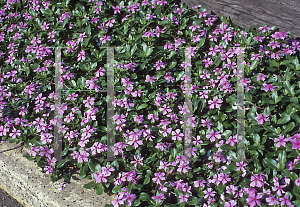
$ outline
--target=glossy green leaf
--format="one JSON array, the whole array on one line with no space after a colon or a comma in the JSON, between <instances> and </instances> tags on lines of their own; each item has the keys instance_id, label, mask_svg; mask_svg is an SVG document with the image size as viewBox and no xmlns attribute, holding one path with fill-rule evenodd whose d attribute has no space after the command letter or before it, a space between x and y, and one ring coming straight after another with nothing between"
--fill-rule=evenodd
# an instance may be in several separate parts
<instances>
[{"instance_id":1,"label":"glossy green leaf","mask_svg":"<svg viewBox=\"0 0 300 207\"><path fill-rule=\"evenodd\" d=\"M273 159L269 158L264 158L263 161L263 165L267 168L275 169L276 170L280 170L279 164Z\"/></svg>"},{"instance_id":2,"label":"glossy green leaf","mask_svg":"<svg viewBox=\"0 0 300 207\"><path fill-rule=\"evenodd\" d=\"M277 123L279 125L284 124L290 121L290 116L289 115L285 115L285 116L278 120Z\"/></svg>"},{"instance_id":3,"label":"glossy green leaf","mask_svg":"<svg viewBox=\"0 0 300 207\"><path fill-rule=\"evenodd\" d=\"M294 66L295 64L296 70L300 70L300 66L298 58L295 58L293 61Z\"/></svg>"},{"instance_id":4,"label":"glossy green leaf","mask_svg":"<svg viewBox=\"0 0 300 207\"><path fill-rule=\"evenodd\" d=\"M259 62L260 61L257 60L253 61L250 67L250 70L253 70L258 66Z\"/></svg>"},{"instance_id":5,"label":"glossy green leaf","mask_svg":"<svg viewBox=\"0 0 300 207\"><path fill-rule=\"evenodd\" d=\"M70 83L73 88L76 89L77 84L76 83L74 80L71 80Z\"/></svg>"},{"instance_id":6,"label":"glossy green leaf","mask_svg":"<svg viewBox=\"0 0 300 207\"><path fill-rule=\"evenodd\" d=\"M84 188L88 189L92 189L96 187L96 183L92 181L88 183L83 186Z\"/></svg>"},{"instance_id":7,"label":"glossy green leaf","mask_svg":"<svg viewBox=\"0 0 300 207\"><path fill-rule=\"evenodd\" d=\"M98 183L95 189L95 191L97 195L101 195L103 192L104 191L104 187L103 187L102 183Z\"/></svg>"},{"instance_id":8,"label":"glossy green leaf","mask_svg":"<svg viewBox=\"0 0 300 207\"><path fill-rule=\"evenodd\" d=\"M233 146L225 144L223 144L220 148L225 151L233 150L235 148Z\"/></svg>"},{"instance_id":9,"label":"glossy green leaf","mask_svg":"<svg viewBox=\"0 0 300 207\"><path fill-rule=\"evenodd\" d=\"M134 56L136 49L137 51L137 44L133 44L135 45L131 48L131 57L133 57L133 54Z\"/></svg>"},{"instance_id":10,"label":"glossy green leaf","mask_svg":"<svg viewBox=\"0 0 300 207\"><path fill-rule=\"evenodd\" d=\"M285 167L286 161L286 152L282 150L280 150L278 157L279 165L281 168L282 171Z\"/></svg>"},{"instance_id":11,"label":"glossy green leaf","mask_svg":"<svg viewBox=\"0 0 300 207\"><path fill-rule=\"evenodd\" d=\"M88 172L88 166L85 166L80 168L80 172L79 177L81 178L85 178Z\"/></svg>"},{"instance_id":12,"label":"glossy green leaf","mask_svg":"<svg viewBox=\"0 0 300 207\"><path fill-rule=\"evenodd\" d=\"M61 168L70 160L60 160L62 161L58 161L56 164L56 168Z\"/></svg>"},{"instance_id":13,"label":"glossy green leaf","mask_svg":"<svg viewBox=\"0 0 300 207\"><path fill-rule=\"evenodd\" d=\"M296 123L292 122L290 123L289 123L285 130L282 132L284 134L288 132L289 132L294 129L295 125L295 124Z\"/></svg>"},{"instance_id":14,"label":"glossy green leaf","mask_svg":"<svg viewBox=\"0 0 300 207\"><path fill-rule=\"evenodd\" d=\"M285 81L284 81L283 85L286 90L288 91L289 95L291 95L293 98L295 95L295 93L293 89L294 89L294 85L291 86L289 82Z\"/></svg>"},{"instance_id":15,"label":"glossy green leaf","mask_svg":"<svg viewBox=\"0 0 300 207\"><path fill-rule=\"evenodd\" d=\"M147 170L147 173L143 183L143 185L146 185L150 182L151 170Z\"/></svg>"},{"instance_id":16,"label":"glossy green leaf","mask_svg":"<svg viewBox=\"0 0 300 207\"><path fill-rule=\"evenodd\" d=\"M145 192L141 192L139 198L139 200L144 201L150 201L150 199L151 199L149 194Z\"/></svg>"},{"instance_id":17,"label":"glossy green leaf","mask_svg":"<svg viewBox=\"0 0 300 207\"><path fill-rule=\"evenodd\" d=\"M198 48L202 47L204 45L206 38L202 38L197 45Z\"/></svg>"},{"instance_id":18,"label":"glossy green leaf","mask_svg":"<svg viewBox=\"0 0 300 207\"><path fill-rule=\"evenodd\" d=\"M272 126L267 126L263 125L263 128L266 130L277 134L278 133L276 129Z\"/></svg>"},{"instance_id":19,"label":"glossy green leaf","mask_svg":"<svg viewBox=\"0 0 300 207\"><path fill-rule=\"evenodd\" d=\"M88 165L89 169L93 172L95 171L95 165L92 160L93 159L89 159L88 161Z\"/></svg>"},{"instance_id":20,"label":"glossy green leaf","mask_svg":"<svg viewBox=\"0 0 300 207\"><path fill-rule=\"evenodd\" d=\"M140 110L145 108L149 105L146 103L142 103L144 104L139 105L136 110Z\"/></svg>"},{"instance_id":21,"label":"glossy green leaf","mask_svg":"<svg viewBox=\"0 0 300 207\"><path fill-rule=\"evenodd\" d=\"M89 25L85 28L85 32L88 38L91 34L91 26Z\"/></svg>"},{"instance_id":22,"label":"glossy green leaf","mask_svg":"<svg viewBox=\"0 0 300 207\"><path fill-rule=\"evenodd\" d=\"M122 185L117 185L119 186L114 186L114 189L113 187L112 192L116 194L117 193L121 192L122 190L121 191Z\"/></svg>"}]
</instances>

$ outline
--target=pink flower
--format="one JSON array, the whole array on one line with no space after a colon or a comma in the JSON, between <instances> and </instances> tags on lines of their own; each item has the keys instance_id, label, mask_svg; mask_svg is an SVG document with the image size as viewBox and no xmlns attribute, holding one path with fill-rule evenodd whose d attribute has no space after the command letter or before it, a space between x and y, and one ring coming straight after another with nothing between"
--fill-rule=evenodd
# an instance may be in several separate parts
<instances>
[{"instance_id":1,"label":"pink flower","mask_svg":"<svg viewBox=\"0 0 300 207\"><path fill-rule=\"evenodd\" d=\"M210 128L211 130L211 125L213 125L213 123L209 121L211 120L209 119L205 119L207 120L201 119L202 126L205 127L207 126L209 130Z\"/></svg>"},{"instance_id":2,"label":"pink flower","mask_svg":"<svg viewBox=\"0 0 300 207\"><path fill-rule=\"evenodd\" d=\"M284 139L284 135L280 135L278 140L276 137L274 140L274 142L277 142L276 147L280 147L281 146L285 147L287 140L288 139Z\"/></svg>"},{"instance_id":3,"label":"pink flower","mask_svg":"<svg viewBox=\"0 0 300 207\"><path fill-rule=\"evenodd\" d=\"M220 133L219 135L220 131L216 132L215 133L213 129L210 133L211 134L206 135L207 138L210 139L211 142L214 142L215 140L215 138L220 139L221 137Z\"/></svg>"},{"instance_id":4,"label":"pink flower","mask_svg":"<svg viewBox=\"0 0 300 207\"><path fill-rule=\"evenodd\" d=\"M105 41L109 41L112 39L110 37L112 36L108 36L105 35L99 39L103 42L101 43L104 44L107 42Z\"/></svg>"},{"instance_id":5,"label":"pink flower","mask_svg":"<svg viewBox=\"0 0 300 207\"><path fill-rule=\"evenodd\" d=\"M230 200L229 202L225 202L225 203L224 207L232 207L236 206L237 202L234 200Z\"/></svg>"},{"instance_id":6,"label":"pink flower","mask_svg":"<svg viewBox=\"0 0 300 207\"><path fill-rule=\"evenodd\" d=\"M254 173L252 177L251 175L251 181L253 182L250 183L250 187L259 187L259 188L263 187L263 182L259 176L255 174Z\"/></svg>"},{"instance_id":7,"label":"pink flower","mask_svg":"<svg viewBox=\"0 0 300 207\"><path fill-rule=\"evenodd\" d=\"M269 116L270 115L266 114L264 116L260 114L259 113L257 117L254 118L258 121L258 124L263 124L263 121L271 121L268 119L265 118Z\"/></svg>"},{"instance_id":8,"label":"pink flower","mask_svg":"<svg viewBox=\"0 0 300 207\"><path fill-rule=\"evenodd\" d=\"M270 194L272 195L269 195L269 198L266 198L266 202L267 201L269 205L275 205L273 204L279 205L279 202L274 195Z\"/></svg>"},{"instance_id":9,"label":"pink flower","mask_svg":"<svg viewBox=\"0 0 300 207\"><path fill-rule=\"evenodd\" d=\"M203 191L204 193L204 198L210 198L215 196L216 191L212 191L212 188L208 188L208 189Z\"/></svg>"},{"instance_id":10,"label":"pink flower","mask_svg":"<svg viewBox=\"0 0 300 207\"><path fill-rule=\"evenodd\" d=\"M236 166L238 166L237 169L238 172L240 170L243 171L245 170L244 166L245 167L248 165L242 161L239 163L237 161Z\"/></svg>"},{"instance_id":11,"label":"pink flower","mask_svg":"<svg viewBox=\"0 0 300 207\"><path fill-rule=\"evenodd\" d=\"M257 81L261 80L264 81L265 81L265 77L267 77L267 76L263 74L259 74L257 77Z\"/></svg>"},{"instance_id":12,"label":"pink flower","mask_svg":"<svg viewBox=\"0 0 300 207\"><path fill-rule=\"evenodd\" d=\"M180 129L176 129L175 131L172 131L172 135L176 135L172 137L172 140L176 140L177 139L179 141L183 140L182 139L183 133L180 133Z\"/></svg>"},{"instance_id":13,"label":"pink flower","mask_svg":"<svg viewBox=\"0 0 300 207\"><path fill-rule=\"evenodd\" d=\"M275 89L272 87L279 87L277 86L272 86L272 84L265 84L264 82L263 87L264 85L264 89L266 92L270 90L270 91L274 91Z\"/></svg>"},{"instance_id":14,"label":"pink flower","mask_svg":"<svg viewBox=\"0 0 300 207\"><path fill-rule=\"evenodd\" d=\"M158 201L159 204L162 200L163 199L165 199L164 195L165 194L161 193L157 196L150 197L153 199Z\"/></svg>"},{"instance_id":15,"label":"pink flower","mask_svg":"<svg viewBox=\"0 0 300 207\"><path fill-rule=\"evenodd\" d=\"M231 144L229 145L234 146L234 144L238 142L237 137L236 139L237 135L233 136L230 136L228 140L227 139L226 144Z\"/></svg>"},{"instance_id":16,"label":"pink flower","mask_svg":"<svg viewBox=\"0 0 300 207\"><path fill-rule=\"evenodd\" d=\"M293 145L292 149L296 149L300 150L300 139L298 139L300 138L296 139L290 142L294 143L293 144Z\"/></svg>"},{"instance_id":17,"label":"pink flower","mask_svg":"<svg viewBox=\"0 0 300 207\"><path fill-rule=\"evenodd\" d=\"M262 197L261 193L260 195L259 193L256 197L255 194L255 192L250 193L252 192L249 193L249 198L247 198L247 203L252 207L256 206L256 204L260 206L261 204L261 202L257 199L261 199Z\"/></svg>"},{"instance_id":18,"label":"pink flower","mask_svg":"<svg viewBox=\"0 0 300 207\"><path fill-rule=\"evenodd\" d=\"M284 198L282 197L278 199L281 201L281 206L287 205L290 206L291 204L290 200L288 198L290 197L287 195L286 194Z\"/></svg>"},{"instance_id":19,"label":"pink flower","mask_svg":"<svg viewBox=\"0 0 300 207\"><path fill-rule=\"evenodd\" d=\"M80 50L82 51L78 54L78 56L77 60L80 61L81 60L85 60L86 59L85 55L85 51L84 50Z\"/></svg>"},{"instance_id":20,"label":"pink flower","mask_svg":"<svg viewBox=\"0 0 300 207\"><path fill-rule=\"evenodd\" d=\"M115 207L119 207L119 204L124 204L124 200L123 202L122 197L124 196L118 195L116 196L114 201L112 201L113 206Z\"/></svg>"},{"instance_id":21,"label":"pink flower","mask_svg":"<svg viewBox=\"0 0 300 207\"><path fill-rule=\"evenodd\" d=\"M179 195L180 201L181 202L187 202L188 200L189 195L187 194L185 195Z\"/></svg>"},{"instance_id":22,"label":"pink flower","mask_svg":"<svg viewBox=\"0 0 300 207\"><path fill-rule=\"evenodd\" d=\"M298 186L300 186L300 178L299 178L295 180L295 184Z\"/></svg>"},{"instance_id":23,"label":"pink flower","mask_svg":"<svg viewBox=\"0 0 300 207\"><path fill-rule=\"evenodd\" d=\"M84 160L84 162L88 162L88 157L90 154L88 152L84 151L82 151L78 157L78 163L82 163Z\"/></svg>"},{"instance_id":24,"label":"pink flower","mask_svg":"<svg viewBox=\"0 0 300 207\"><path fill-rule=\"evenodd\" d=\"M41 27L43 31L44 30L49 29L49 27L50 23L47 24L45 21Z\"/></svg>"},{"instance_id":25,"label":"pink flower","mask_svg":"<svg viewBox=\"0 0 300 207\"><path fill-rule=\"evenodd\" d=\"M220 98L219 100L217 96L215 97L214 97L213 101L211 100L208 101L208 104L210 104L209 107L211 109L215 108L213 107L220 108L220 105L217 103L222 103L223 102Z\"/></svg>"},{"instance_id":26,"label":"pink flower","mask_svg":"<svg viewBox=\"0 0 300 207\"><path fill-rule=\"evenodd\" d=\"M186 169L193 169L189 167L188 168L187 164L185 164L181 162L179 165L179 168L176 170L179 172L187 173L189 171Z\"/></svg>"}]
</instances>

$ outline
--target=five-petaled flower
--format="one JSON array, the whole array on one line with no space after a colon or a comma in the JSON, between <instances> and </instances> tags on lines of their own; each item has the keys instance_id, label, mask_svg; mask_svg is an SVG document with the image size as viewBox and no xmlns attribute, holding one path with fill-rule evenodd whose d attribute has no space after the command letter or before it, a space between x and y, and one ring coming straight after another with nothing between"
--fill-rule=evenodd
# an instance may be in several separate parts
<instances>
[{"instance_id":1,"label":"five-petaled flower","mask_svg":"<svg viewBox=\"0 0 300 207\"><path fill-rule=\"evenodd\" d=\"M222 106L218 103L222 103L223 101L216 96L215 96L213 100L209 100L208 102L209 106L209 109L212 109L216 107L216 108L220 108Z\"/></svg>"},{"instance_id":2,"label":"five-petaled flower","mask_svg":"<svg viewBox=\"0 0 300 207\"><path fill-rule=\"evenodd\" d=\"M263 114L258 114L258 116L254 118L258 121L258 124L263 124L263 121L269 121L271 120L265 118L269 116L268 114L261 115Z\"/></svg>"}]
</instances>

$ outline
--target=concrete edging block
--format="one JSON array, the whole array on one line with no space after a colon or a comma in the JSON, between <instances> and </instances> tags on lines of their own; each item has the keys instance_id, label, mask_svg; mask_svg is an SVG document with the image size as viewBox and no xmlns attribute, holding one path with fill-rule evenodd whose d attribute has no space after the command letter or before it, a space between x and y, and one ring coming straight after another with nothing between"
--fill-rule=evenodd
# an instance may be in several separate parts
<instances>
[{"instance_id":1,"label":"concrete edging block","mask_svg":"<svg viewBox=\"0 0 300 207\"><path fill-rule=\"evenodd\" d=\"M23 146L22 147L12 150L0 153L0 187L21 203L27 207L42 207L46 206L53 207L68 207L66 206L75 207L103 207L107 204L111 204L114 199L115 195L109 196L108 194L104 193L100 196L96 194L94 189L86 189L82 186L92 180L82 179L76 174L71 176L70 184L66 184L64 191L59 190L55 185L63 183L63 179L58 180L56 183L51 183L50 176L40 171L43 170L38 167L34 161L32 162L28 161L23 155L30 152L30 148ZM10 143L7 141L0 144L0 151L13 148L20 144Z\"/></svg>"}]
</instances>

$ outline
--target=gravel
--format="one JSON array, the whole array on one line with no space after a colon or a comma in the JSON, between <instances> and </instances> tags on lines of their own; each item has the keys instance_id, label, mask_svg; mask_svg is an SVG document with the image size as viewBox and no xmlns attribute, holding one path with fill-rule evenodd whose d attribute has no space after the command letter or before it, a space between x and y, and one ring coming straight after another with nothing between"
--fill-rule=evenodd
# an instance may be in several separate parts
<instances>
[{"instance_id":1,"label":"gravel","mask_svg":"<svg viewBox=\"0 0 300 207\"><path fill-rule=\"evenodd\" d=\"M8 194L7 192L0 188L0 207L25 207L24 205L20 203L15 199Z\"/></svg>"}]
</instances>

